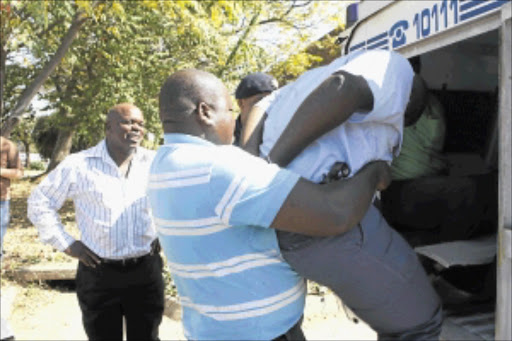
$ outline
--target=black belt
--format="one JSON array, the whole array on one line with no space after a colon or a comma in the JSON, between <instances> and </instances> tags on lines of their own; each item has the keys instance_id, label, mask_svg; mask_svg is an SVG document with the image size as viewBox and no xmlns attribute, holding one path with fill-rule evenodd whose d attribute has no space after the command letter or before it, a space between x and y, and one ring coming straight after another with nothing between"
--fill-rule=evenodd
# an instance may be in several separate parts
<instances>
[{"instance_id":1,"label":"black belt","mask_svg":"<svg viewBox=\"0 0 512 341\"><path fill-rule=\"evenodd\" d=\"M121 267L128 267L136 265L140 263L149 257L160 252L160 245L158 239L155 239L151 244L151 251L147 254L141 256L122 259L109 259L101 258L101 263L114 266Z\"/></svg>"},{"instance_id":2,"label":"black belt","mask_svg":"<svg viewBox=\"0 0 512 341\"><path fill-rule=\"evenodd\" d=\"M142 256L129 258L121 259L108 259L102 258L101 261L102 264L110 265L120 267L128 267L136 265L140 263L152 255L152 253L148 253L148 254Z\"/></svg>"}]
</instances>

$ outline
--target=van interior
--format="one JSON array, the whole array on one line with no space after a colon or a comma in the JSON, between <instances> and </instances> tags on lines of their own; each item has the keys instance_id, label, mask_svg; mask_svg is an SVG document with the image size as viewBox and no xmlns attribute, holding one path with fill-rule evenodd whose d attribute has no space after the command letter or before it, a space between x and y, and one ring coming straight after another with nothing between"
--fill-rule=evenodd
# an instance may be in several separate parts
<instances>
[{"instance_id":1,"label":"van interior","mask_svg":"<svg viewBox=\"0 0 512 341\"><path fill-rule=\"evenodd\" d=\"M438 240L440 231L407 229L401 231L417 251L443 302L446 318L442 338L449 339L452 334L456 339L493 340L495 331L494 316L496 301L496 240L498 221L498 125L499 45L500 37L497 29L412 58L410 62L420 65L418 70L431 92L443 104L446 121L446 132L443 154L449 162L449 176L456 178L465 177L473 179L478 187L476 199L483 209L478 213L474 225L450 240Z\"/></svg>"}]
</instances>

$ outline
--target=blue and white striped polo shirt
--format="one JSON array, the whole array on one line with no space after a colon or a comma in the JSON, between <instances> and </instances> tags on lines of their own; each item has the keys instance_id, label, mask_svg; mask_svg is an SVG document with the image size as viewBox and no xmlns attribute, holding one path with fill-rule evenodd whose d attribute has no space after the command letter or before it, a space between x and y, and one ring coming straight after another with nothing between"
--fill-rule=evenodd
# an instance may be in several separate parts
<instances>
[{"instance_id":1,"label":"blue and white striped polo shirt","mask_svg":"<svg viewBox=\"0 0 512 341\"><path fill-rule=\"evenodd\" d=\"M165 145L160 147L151 167L148 194L160 240L165 253L172 276L177 287L183 311L183 321L186 337L193 340L234 339L270 340L284 333L296 323L303 313L305 298L305 282L281 257L274 229L269 227L287 196L298 180L299 176L286 170L281 169L232 146L219 146L197 137L181 134L165 134Z\"/></svg>"}]
</instances>

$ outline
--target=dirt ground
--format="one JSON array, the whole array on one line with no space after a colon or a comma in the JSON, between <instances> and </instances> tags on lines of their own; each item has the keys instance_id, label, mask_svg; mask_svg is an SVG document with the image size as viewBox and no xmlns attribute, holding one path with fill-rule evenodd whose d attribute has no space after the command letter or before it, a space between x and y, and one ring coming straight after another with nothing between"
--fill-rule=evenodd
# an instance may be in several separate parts
<instances>
[{"instance_id":1,"label":"dirt ground","mask_svg":"<svg viewBox=\"0 0 512 341\"><path fill-rule=\"evenodd\" d=\"M71 290L65 290L37 284L20 285L15 283L5 281L1 291L2 301L2 317L7 318L9 322L17 340L86 340L86 336L81 323L81 315L75 293ZM327 292L318 294L308 294L303 327L307 340L376 340L376 333L362 322L355 323L348 319L346 314L339 304L335 296ZM160 329L160 339L165 340L185 340L179 317L179 311L170 310L164 317Z\"/></svg>"}]
</instances>

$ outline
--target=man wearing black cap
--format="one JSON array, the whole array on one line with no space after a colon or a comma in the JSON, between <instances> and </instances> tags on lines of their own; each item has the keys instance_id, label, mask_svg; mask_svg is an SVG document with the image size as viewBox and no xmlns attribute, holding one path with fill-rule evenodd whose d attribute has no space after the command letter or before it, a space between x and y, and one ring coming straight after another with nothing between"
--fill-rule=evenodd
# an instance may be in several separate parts
<instances>
[{"instance_id":1,"label":"man wearing black cap","mask_svg":"<svg viewBox=\"0 0 512 341\"><path fill-rule=\"evenodd\" d=\"M235 131L234 135L235 139L235 144L239 145L242 127L245 123L249 112L255 103L256 103L264 97L268 95L278 88L278 83L275 78L267 74L260 72L252 73L243 78L236 89L235 94L236 99L241 112L236 121Z\"/></svg>"}]
</instances>

